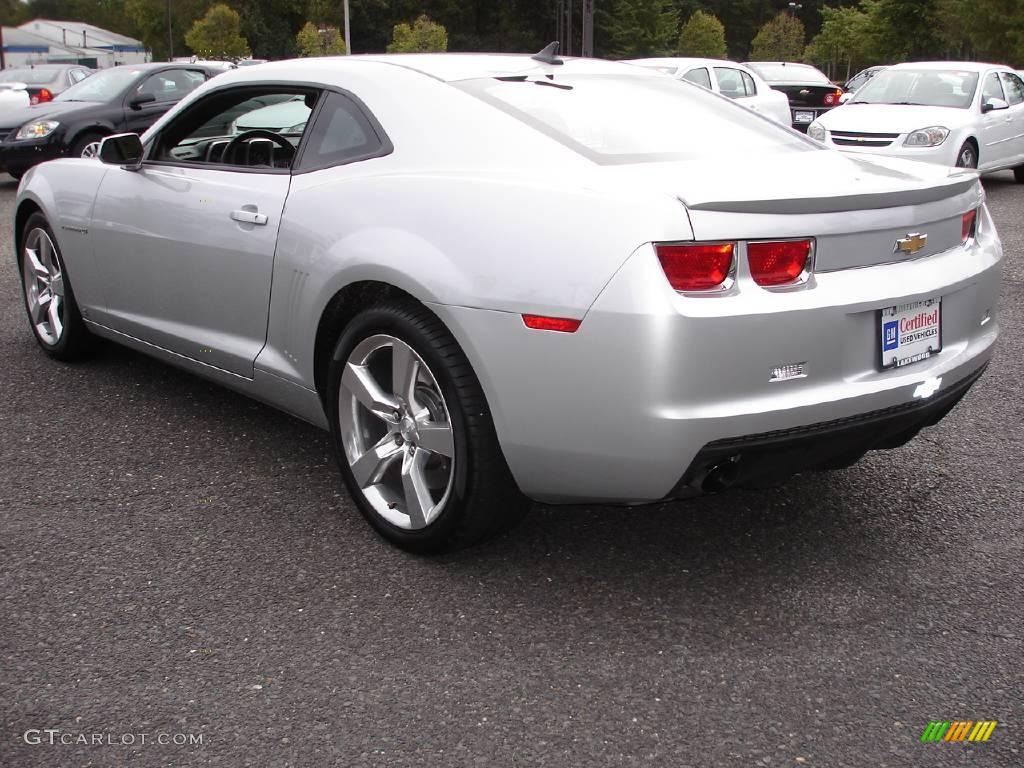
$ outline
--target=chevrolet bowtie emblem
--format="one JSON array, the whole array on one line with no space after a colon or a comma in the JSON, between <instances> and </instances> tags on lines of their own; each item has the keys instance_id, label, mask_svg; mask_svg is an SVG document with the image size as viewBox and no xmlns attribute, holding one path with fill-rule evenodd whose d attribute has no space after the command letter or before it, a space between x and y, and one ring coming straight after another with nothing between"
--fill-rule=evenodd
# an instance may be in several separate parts
<instances>
[{"instance_id":1,"label":"chevrolet bowtie emblem","mask_svg":"<svg viewBox=\"0 0 1024 768\"><path fill-rule=\"evenodd\" d=\"M907 237L896 240L894 249L894 253L899 252L914 254L921 250L927 243L928 234L914 233L909 233Z\"/></svg>"}]
</instances>

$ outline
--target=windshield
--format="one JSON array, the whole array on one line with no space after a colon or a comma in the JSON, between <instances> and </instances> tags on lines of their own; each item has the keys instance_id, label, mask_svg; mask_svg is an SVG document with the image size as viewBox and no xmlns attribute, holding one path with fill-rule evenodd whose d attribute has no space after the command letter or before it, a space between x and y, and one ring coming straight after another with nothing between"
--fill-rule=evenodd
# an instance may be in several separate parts
<instances>
[{"instance_id":1,"label":"windshield","mask_svg":"<svg viewBox=\"0 0 1024 768\"><path fill-rule=\"evenodd\" d=\"M972 104L979 77L977 72L953 70L909 69L888 69L878 73L856 93L856 97L847 103L891 104L937 106L966 109Z\"/></svg>"},{"instance_id":2,"label":"windshield","mask_svg":"<svg viewBox=\"0 0 1024 768\"><path fill-rule=\"evenodd\" d=\"M0 72L0 82L21 82L30 85L34 85L50 83L56 80L60 70L52 69L8 69Z\"/></svg>"},{"instance_id":3,"label":"windshield","mask_svg":"<svg viewBox=\"0 0 1024 768\"><path fill-rule=\"evenodd\" d=\"M517 77L473 79L454 84L593 160L605 164L690 159L705 156L716 149L734 156L754 156L764 151L785 148L814 151L814 144L766 119L758 119L747 110L694 85L673 79L641 75L568 75L552 79Z\"/></svg>"},{"instance_id":4,"label":"windshield","mask_svg":"<svg viewBox=\"0 0 1024 768\"><path fill-rule=\"evenodd\" d=\"M826 84L832 84L825 74L813 67L801 64L792 64L747 62L746 65L757 72L761 77L770 82L810 82Z\"/></svg>"},{"instance_id":5,"label":"windshield","mask_svg":"<svg viewBox=\"0 0 1024 768\"><path fill-rule=\"evenodd\" d=\"M54 101L89 101L106 102L121 94L140 74L141 70L128 67L117 67L101 71L70 87L55 98Z\"/></svg>"}]
</instances>

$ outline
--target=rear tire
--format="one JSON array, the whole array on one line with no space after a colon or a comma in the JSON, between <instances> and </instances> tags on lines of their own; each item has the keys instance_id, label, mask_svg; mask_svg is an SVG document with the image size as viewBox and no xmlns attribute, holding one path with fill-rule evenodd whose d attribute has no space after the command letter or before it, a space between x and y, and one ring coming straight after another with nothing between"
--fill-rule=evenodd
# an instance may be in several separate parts
<instances>
[{"instance_id":1,"label":"rear tire","mask_svg":"<svg viewBox=\"0 0 1024 768\"><path fill-rule=\"evenodd\" d=\"M961 147L958 153L956 167L976 169L978 166L978 152L977 148L972 141L966 141Z\"/></svg>"},{"instance_id":2,"label":"rear tire","mask_svg":"<svg viewBox=\"0 0 1024 768\"><path fill-rule=\"evenodd\" d=\"M37 342L46 354L58 360L69 361L80 359L91 351L94 339L86 327L80 312L55 238L44 216L37 211L29 217L23 229L18 264L22 282L22 293L31 329Z\"/></svg>"},{"instance_id":3,"label":"rear tire","mask_svg":"<svg viewBox=\"0 0 1024 768\"><path fill-rule=\"evenodd\" d=\"M415 553L438 553L466 547L487 540L516 524L530 507L517 488L499 445L490 412L478 380L459 345L435 315L413 300L391 301L363 311L350 322L339 339L330 364L327 392L328 415L343 479L362 514L383 537L399 547Z\"/></svg>"}]
</instances>

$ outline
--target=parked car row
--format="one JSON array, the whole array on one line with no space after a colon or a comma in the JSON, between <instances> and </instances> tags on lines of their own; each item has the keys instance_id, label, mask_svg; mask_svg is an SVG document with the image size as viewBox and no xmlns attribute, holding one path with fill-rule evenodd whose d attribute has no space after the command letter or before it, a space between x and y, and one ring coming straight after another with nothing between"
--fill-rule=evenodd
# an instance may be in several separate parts
<instances>
[{"instance_id":1,"label":"parked car row","mask_svg":"<svg viewBox=\"0 0 1024 768\"><path fill-rule=\"evenodd\" d=\"M1024 182L1024 79L1010 68L991 64L966 62L901 63L878 72L840 108L819 117L809 128L808 135L828 146L856 153L888 155L952 166L980 169L983 173L1013 168L1018 181Z\"/></svg>"},{"instance_id":2,"label":"parked car row","mask_svg":"<svg viewBox=\"0 0 1024 768\"><path fill-rule=\"evenodd\" d=\"M682 83L646 66L559 57L551 47L533 56L424 54L303 59L236 69L214 77L200 67L158 65L101 73L65 92L53 113L37 110L28 142L76 141L74 109L104 111L105 130L130 132L93 140L100 158L63 158L29 170L18 189L14 232L30 331L45 353L62 361L88 354L93 337L108 338L229 386L331 431L343 480L363 515L388 541L417 552L443 551L481 541L516 523L529 501L637 503L776 484L797 473L848 467L869 450L895 448L944 417L982 374L996 347L1002 249L976 173L881 156L845 154L739 106L763 96L758 70L708 63L653 65L678 78L704 68L708 83ZM832 109L829 87L789 64L764 76L790 84L813 125L870 107L857 103ZM882 81L894 67L857 92L868 102L905 86ZM167 111L140 137L140 111ZM953 93L967 100L970 78L957 81Z\"/></svg>"}]
</instances>

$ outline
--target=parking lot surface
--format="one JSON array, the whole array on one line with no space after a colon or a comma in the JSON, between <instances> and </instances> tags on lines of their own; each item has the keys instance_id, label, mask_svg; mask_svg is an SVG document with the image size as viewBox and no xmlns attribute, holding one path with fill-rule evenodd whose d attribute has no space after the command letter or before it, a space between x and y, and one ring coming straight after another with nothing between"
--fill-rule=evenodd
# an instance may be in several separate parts
<instances>
[{"instance_id":1,"label":"parking lot surface","mask_svg":"<svg viewBox=\"0 0 1024 768\"><path fill-rule=\"evenodd\" d=\"M36 348L25 318L12 248L14 181L0 180L0 591L0 766L510 766L1017 766L1024 765L1024 521L1024 188L1005 172L986 179L989 202L1006 247L999 350L986 375L947 419L899 450L871 454L852 469L796 478L784 487L640 508L539 507L512 533L490 544L442 559L421 559L388 547L367 526L344 493L327 434L190 375L107 343L92 361L70 366L51 361ZM996 720L999 724L986 744L919 742L931 720Z\"/></svg>"}]
</instances>

